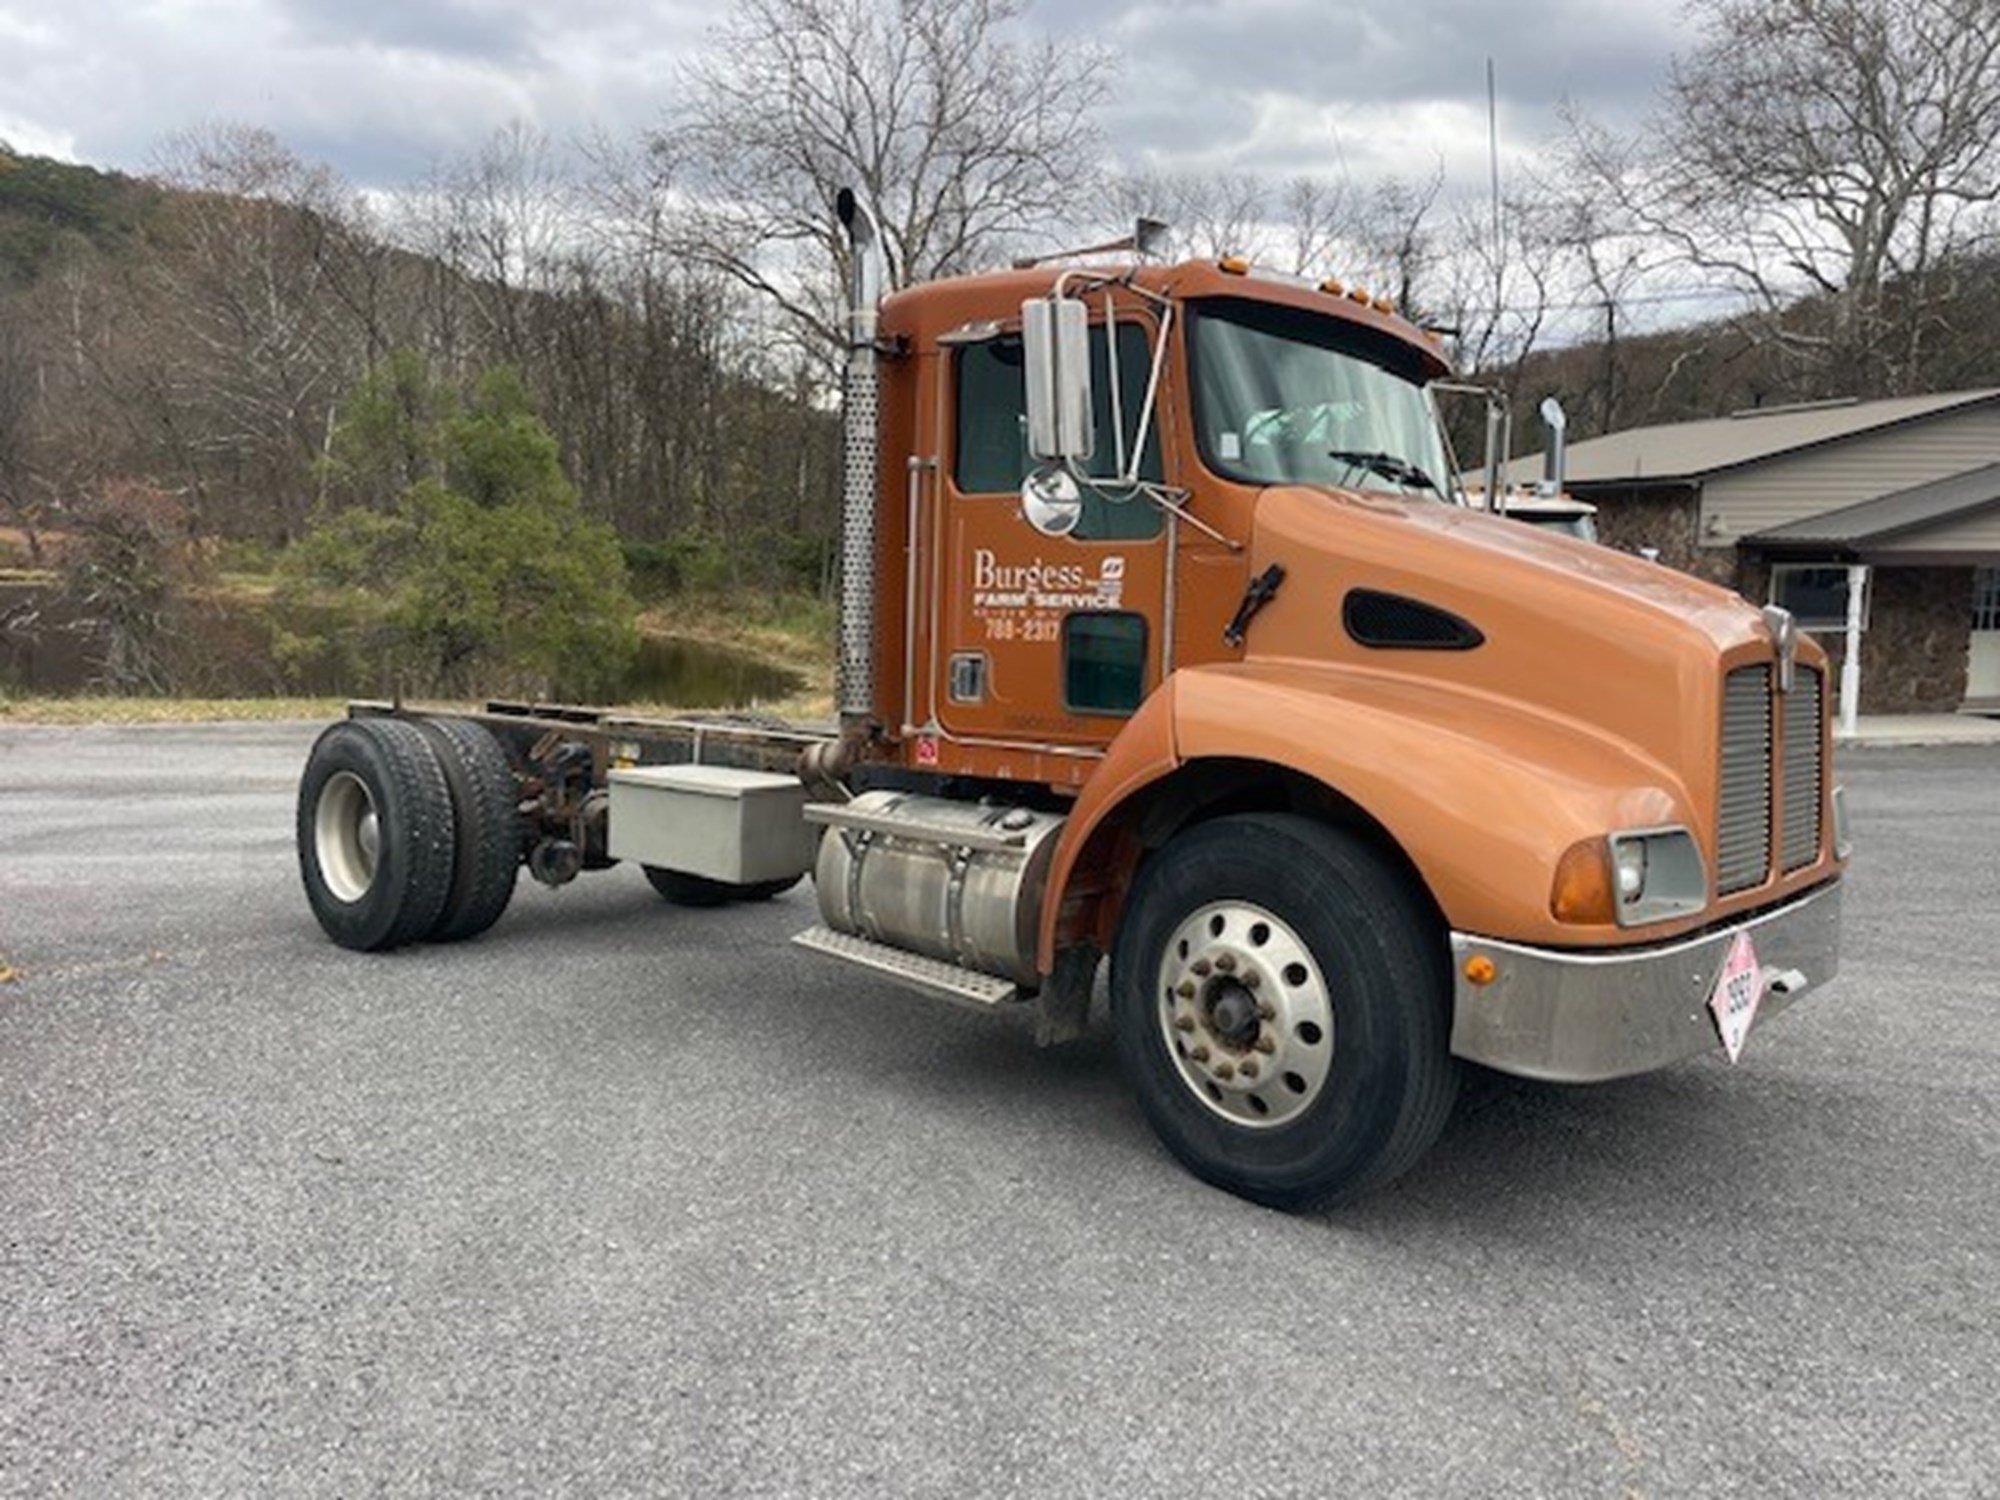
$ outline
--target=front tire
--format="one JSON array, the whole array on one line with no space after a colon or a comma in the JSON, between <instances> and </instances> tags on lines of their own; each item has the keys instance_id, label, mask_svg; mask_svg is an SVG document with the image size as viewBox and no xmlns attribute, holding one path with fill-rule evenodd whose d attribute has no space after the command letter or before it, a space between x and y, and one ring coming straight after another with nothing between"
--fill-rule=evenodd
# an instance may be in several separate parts
<instances>
[{"instance_id":1,"label":"front tire","mask_svg":"<svg viewBox=\"0 0 2000 1500\"><path fill-rule=\"evenodd\" d=\"M1457 1072L1448 1048L1449 952L1429 901L1405 873L1359 839L1306 818L1276 814L1223 817L1179 835L1141 868L1113 952L1112 990L1119 1056L1149 1121L1168 1149L1202 1180L1275 1208L1302 1209L1350 1199L1393 1179L1416 1161L1441 1132L1456 1094Z\"/></svg>"},{"instance_id":2,"label":"front tire","mask_svg":"<svg viewBox=\"0 0 2000 1500\"><path fill-rule=\"evenodd\" d=\"M395 719L342 720L322 733L310 753L300 788L296 825L301 871L308 899L322 928L340 946L363 951L390 949L424 937L435 926L453 887L455 820L445 776L424 736L413 725Z\"/></svg>"}]
</instances>

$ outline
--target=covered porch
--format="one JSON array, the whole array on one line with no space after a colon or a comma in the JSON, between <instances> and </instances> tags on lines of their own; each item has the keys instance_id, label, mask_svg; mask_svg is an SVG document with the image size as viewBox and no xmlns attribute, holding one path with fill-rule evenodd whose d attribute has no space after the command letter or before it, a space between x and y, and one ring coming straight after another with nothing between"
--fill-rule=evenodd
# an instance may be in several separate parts
<instances>
[{"instance_id":1,"label":"covered porch","mask_svg":"<svg viewBox=\"0 0 2000 1500\"><path fill-rule=\"evenodd\" d=\"M1837 707L1842 735L1856 739L1860 722L1875 715L2000 715L2000 463L1763 532L1743 541L1770 569L1770 598L1790 610L1837 660Z\"/></svg>"}]
</instances>

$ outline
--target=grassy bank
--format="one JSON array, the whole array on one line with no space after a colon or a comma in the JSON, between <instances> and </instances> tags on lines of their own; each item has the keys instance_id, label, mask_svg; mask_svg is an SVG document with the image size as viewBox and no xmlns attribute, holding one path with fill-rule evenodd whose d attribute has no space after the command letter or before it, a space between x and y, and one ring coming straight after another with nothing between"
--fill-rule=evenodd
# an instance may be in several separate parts
<instances>
[{"instance_id":1,"label":"grassy bank","mask_svg":"<svg viewBox=\"0 0 2000 1500\"><path fill-rule=\"evenodd\" d=\"M344 708L344 700L329 698L205 698L78 696L15 696L0 691L0 723L60 725L110 724L115 725L249 721L321 720L338 717Z\"/></svg>"},{"instance_id":2,"label":"grassy bank","mask_svg":"<svg viewBox=\"0 0 2000 1500\"><path fill-rule=\"evenodd\" d=\"M797 596L762 597L691 595L653 602L640 617L640 628L648 636L684 639L734 651L798 675L802 690L783 701L760 704L760 710L787 718L818 719L831 713L834 669L835 613L831 603ZM27 694L0 687L0 723L75 724L129 724L328 719L340 715L346 699L335 697L141 697ZM658 715L682 711L683 706L657 700L620 703L635 712ZM232 578L224 592L241 602L257 603L258 590Z\"/></svg>"}]
</instances>

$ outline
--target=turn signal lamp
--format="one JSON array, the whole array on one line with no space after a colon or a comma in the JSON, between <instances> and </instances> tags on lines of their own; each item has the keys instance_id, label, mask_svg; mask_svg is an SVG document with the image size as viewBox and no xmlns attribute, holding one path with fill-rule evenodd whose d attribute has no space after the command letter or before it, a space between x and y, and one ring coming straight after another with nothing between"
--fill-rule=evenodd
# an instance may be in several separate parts
<instances>
[{"instance_id":1,"label":"turn signal lamp","mask_svg":"<svg viewBox=\"0 0 2000 1500\"><path fill-rule=\"evenodd\" d=\"M1247 258L1240 256L1224 256L1218 262L1219 269L1227 273L1237 275L1246 275L1250 269L1250 263Z\"/></svg>"},{"instance_id":2,"label":"turn signal lamp","mask_svg":"<svg viewBox=\"0 0 2000 1500\"><path fill-rule=\"evenodd\" d=\"M1620 832L1574 844L1559 860L1551 894L1551 911L1560 922L1601 924L1615 921L1620 927L1633 927L1698 914L1705 906L1707 886L1705 865L1695 840L1685 827L1675 826Z\"/></svg>"},{"instance_id":3,"label":"turn signal lamp","mask_svg":"<svg viewBox=\"0 0 2000 1500\"><path fill-rule=\"evenodd\" d=\"M1550 908L1557 921L1576 924L1611 924L1615 919L1612 878L1606 841L1600 837L1582 840L1570 847L1559 860L1552 887Z\"/></svg>"},{"instance_id":4,"label":"turn signal lamp","mask_svg":"<svg viewBox=\"0 0 2000 1500\"><path fill-rule=\"evenodd\" d=\"M1484 987L1493 983L1498 976L1497 966L1491 957L1484 954L1475 954L1467 959L1462 971L1467 982L1477 987Z\"/></svg>"}]
</instances>

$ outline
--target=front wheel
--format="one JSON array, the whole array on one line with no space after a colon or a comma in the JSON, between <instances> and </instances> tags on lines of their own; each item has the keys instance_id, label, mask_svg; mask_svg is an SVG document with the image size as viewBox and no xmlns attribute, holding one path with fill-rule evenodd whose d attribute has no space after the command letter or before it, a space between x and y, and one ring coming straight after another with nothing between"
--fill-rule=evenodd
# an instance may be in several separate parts
<instances>
[{"instance_id":1,"label":"front wheel","mask_svg":"<svg viewBox=\"0 0 2000 1500\"><path fill-rule=\"evenodd\" d=\"M1121 1062L1156 1133L1185 1166L1205 1180L1258 1202L1291 1210L1329 1204L1382 1185L1412 1165L1441 1132L1456 1093L1456 1070L1448 1048L1450 977L1447 945L1428 901L1400 869L1353 836L1290 814L1220 818L1177 836L1144 866L1135 883L1113 954L1113 1004Z\"/></svg>"}]
</instances>

